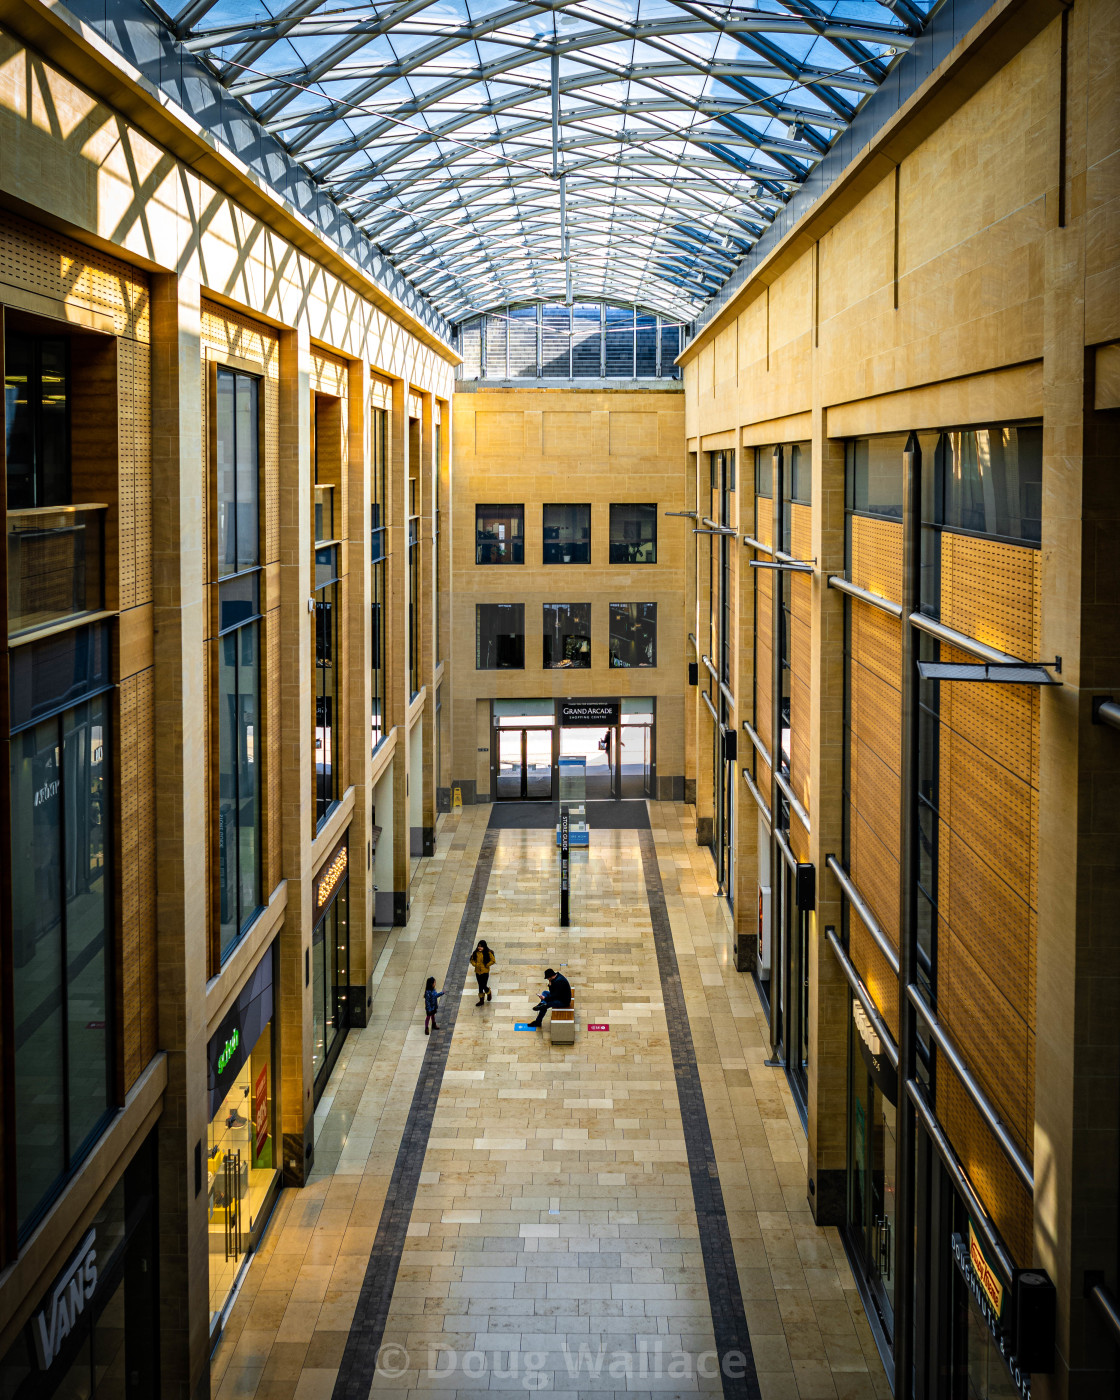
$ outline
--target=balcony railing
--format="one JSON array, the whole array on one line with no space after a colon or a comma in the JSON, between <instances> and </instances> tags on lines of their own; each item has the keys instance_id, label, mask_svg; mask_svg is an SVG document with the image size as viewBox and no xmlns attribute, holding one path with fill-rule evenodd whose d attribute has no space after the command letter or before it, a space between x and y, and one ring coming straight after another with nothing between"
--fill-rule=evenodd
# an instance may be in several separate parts
<instances>
[{"instance_id":1,"label":"balcony railing","mask_svg":"<svg viewBox=\"0 0 1120 1400\"><path fill-rule=\"evenodd\" d=\"M101 611L104 606L104 522L107 506L101 502L8 511L7 522L9 637L56 625L77 617Z\"/></svg>"}]
</instances>

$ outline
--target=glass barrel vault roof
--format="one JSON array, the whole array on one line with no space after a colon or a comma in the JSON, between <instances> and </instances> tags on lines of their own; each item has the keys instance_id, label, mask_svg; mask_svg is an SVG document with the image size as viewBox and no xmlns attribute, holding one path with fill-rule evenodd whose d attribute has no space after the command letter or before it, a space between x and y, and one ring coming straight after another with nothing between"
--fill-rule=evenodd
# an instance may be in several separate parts
<instances>
[{"instance_id":1,"label":"glass barrel vault roof","mask_svg":"<svg viewBox=\"0 0 1120 1400\"><path fill-rule=\"evenodd\" d=\"M719 5L701 0L463 0L191 0L170 26L451 322L511 301L603 300L643 305L670 317L692 320L924 26L934 0L755 0Z\"/></svg>"}]
</instances>

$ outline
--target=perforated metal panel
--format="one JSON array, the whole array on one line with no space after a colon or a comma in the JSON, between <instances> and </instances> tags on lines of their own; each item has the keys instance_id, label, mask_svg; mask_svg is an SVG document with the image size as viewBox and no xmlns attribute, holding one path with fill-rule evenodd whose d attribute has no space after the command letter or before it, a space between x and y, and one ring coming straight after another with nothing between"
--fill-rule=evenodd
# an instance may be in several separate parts
<instances>
[{"instance_id":1,"label":"perforated metal panel","mask_svg":"<svg viewBox=\"0 0 1120 1400\"><path fill-rule=\"evenodd\" d=\"M149 343L150 339L150 309L147 277L142 271L45 227L31 223L7 212L0 212L0 282L30 290L60 301L79 304L110 319L116 334Z\"/></svg>"},{"instance_id":2,"label":"perforated metal panel","mask_svg":"<svg viewBox=\"0 0 1120 1400\"><path fill-rule=\"evenodd\" d=\"M902 594L902 561L903 539L901 523L854 514L851 518L851 581L857 585L892 601L900 603Z\"/></svg>"}]
</instances>

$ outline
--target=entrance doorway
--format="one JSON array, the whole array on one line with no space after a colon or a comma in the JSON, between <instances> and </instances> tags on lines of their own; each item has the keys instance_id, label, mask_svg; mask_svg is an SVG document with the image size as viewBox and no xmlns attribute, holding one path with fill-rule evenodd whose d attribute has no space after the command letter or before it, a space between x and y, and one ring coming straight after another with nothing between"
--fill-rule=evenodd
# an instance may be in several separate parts
<instances>
[{"instance_id":1,"label":"entrance doorway","mask_svg":"<svg viewBox=\"0 0 1120 1400\"><path fill-rule=\"evenodd\" d=\"M653 697L624 698L620 700L586 702L608 706L609 716L600 723L561 723L563 700L496 700L492 701L491 755L494 798L498 801L553 801L560 794L559 771L561 759L575 762L584 773L586 801L652 798L656 795L655 762L655 711Z\"/></svg>"},{"instance_id":2,"label":"entrance doorway","mask_svg":"<svg viewBox=\"0 0 1120 1400\"><path fill-rule=\"evenodd\" d=\"M553 793L553 727L502 727L497 732L497 764L496 795L499 800L551 800Z\"/></svg>"}]
</instances>

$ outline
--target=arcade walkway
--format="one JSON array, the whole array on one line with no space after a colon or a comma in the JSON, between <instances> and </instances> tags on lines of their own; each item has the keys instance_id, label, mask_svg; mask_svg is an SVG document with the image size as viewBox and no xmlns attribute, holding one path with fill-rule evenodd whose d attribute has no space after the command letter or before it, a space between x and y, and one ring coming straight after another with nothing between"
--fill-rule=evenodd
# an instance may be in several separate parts
<instances>
[{"instance_id":1,"label":"arcade walkway","mask_svg":"<svg viewBox=\"0 0 1120 1400\"><path fill-rule=\"evenodd\" d=\"M595 831L589 854L573 858L573 930L556 927L556 848L547 831L487 830L488 807L470 808L442 825L436 852L416 873L411 924L395 933L378 966L372 1024L350 1034L318 1114L315 1177L305 1190L285 1191L214 1356L212 1395L288 1400L545 1390L550 1396L723 1393L775 1400L886 1400L889 1390L836 1230L815 1228L805 1202L805 1138L784 1077L765 1066L767 1031L752 984L723 963L724 915L712 892L709 857L686 836L688 808L652 803L652 831ZM574 984L580 1029L575 1047L551 1047L546 1033L516 1032L546 963L560 961ZM463 985L463 963L480 936L497 951L493 1003L476 1009L473 975ZM448 988L440 1035L424 1037L421 992L430 971Z\"/></svg>"}]
</instances>

